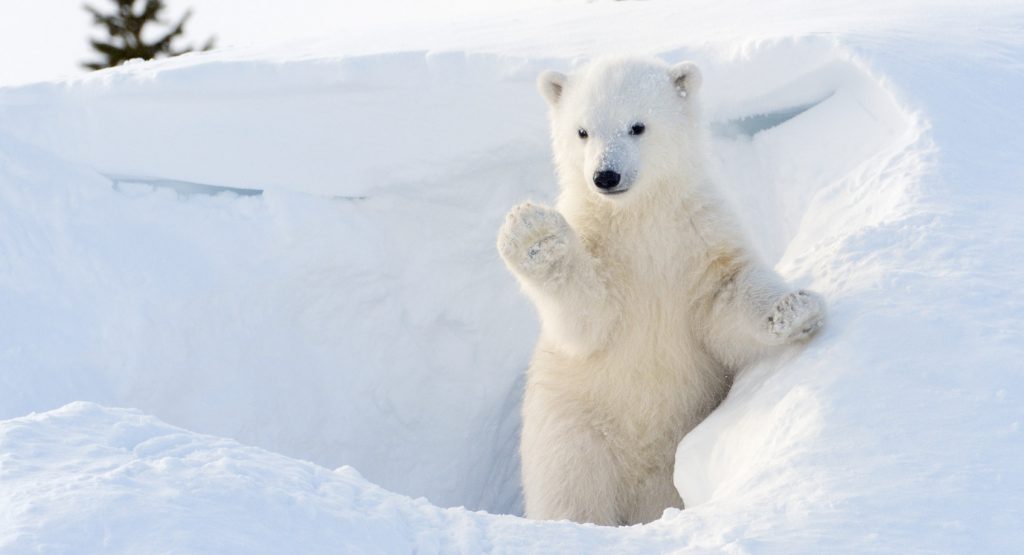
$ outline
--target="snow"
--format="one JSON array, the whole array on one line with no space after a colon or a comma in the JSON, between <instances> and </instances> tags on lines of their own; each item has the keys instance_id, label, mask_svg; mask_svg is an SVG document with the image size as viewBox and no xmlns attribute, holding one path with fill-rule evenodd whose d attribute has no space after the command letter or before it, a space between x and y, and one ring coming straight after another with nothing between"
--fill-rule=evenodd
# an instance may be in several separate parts
<instances>
[{"instance_id":1,"label":"snow","mask_svg":"<svg viewBox=\"0 0 1024 555\"><path fill-rule=\"evenodd\" d=\"M1013 552L1022 548L1024 375L1024 238L1019 98L1024 94L1024 8L1014 3L843 3L771 7L730 2L684 4L656 2L539 6L508 16L476 16L442 24L386 23L346 35L280 47L237 48L118 68L71 80L0 89L0 420L0 552L669 552ZM516 449L521 378L537 331L535 316L496 256L493 241L504 211L525 198L548 201L555 195L544 108L533 82L540 69L570 69L594 53L642 51L700 63L718 173L757 247L792 283L822 292L829 301L830 325L809 346L741 373L727 400L679 445L675 481L688 506L644 527L612 528L522 520Z\"/></svg>"}]
</instances>

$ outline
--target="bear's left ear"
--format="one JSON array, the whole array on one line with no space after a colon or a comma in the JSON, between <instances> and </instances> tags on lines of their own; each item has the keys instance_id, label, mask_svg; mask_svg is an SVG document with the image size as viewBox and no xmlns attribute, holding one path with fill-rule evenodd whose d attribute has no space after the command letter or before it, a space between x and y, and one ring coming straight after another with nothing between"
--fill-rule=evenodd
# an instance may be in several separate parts
<instances>
[{"instance_id":1,"label":"bear's left ear","mask_svg":"<svg viewBox=\"0 0 1024 555\"><path fill-rule=\"evenodd\" d=\"M700 88L702 81L702 76L698 67L692 62L682 62L672 66L669 70L669 74L681 97L688 97L696 93Z\"/></svg>"},{"instance_id":2,"label":"bear's left ear","mask_svg":"<svg viewBox=\"0 0 1024 555\"><path fill-rule=\"evenodd\" d=\"M556 106L562 94L567 79L566 75L555 71L545 71L539 75L537 82L538 88L545 99L552 108Z\"/></svg>"}]
</instances>

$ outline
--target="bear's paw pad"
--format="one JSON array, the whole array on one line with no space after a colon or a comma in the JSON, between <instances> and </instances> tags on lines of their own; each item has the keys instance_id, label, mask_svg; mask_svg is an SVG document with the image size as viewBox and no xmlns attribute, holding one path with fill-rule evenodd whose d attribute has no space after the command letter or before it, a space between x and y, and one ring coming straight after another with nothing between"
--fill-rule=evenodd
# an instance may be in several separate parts
<instances>
[{"instance_id":1,"label":"bear's paw pad","mask_svg":"<svg viewBox=\"0 0 1024 555\"><path fill-rule=\"evenodd\" d=\"M563 216L553 209L529 203L525 203L511 209L499 234L498 249L507 262L526 271L535 271L549 266L564 257L570 242L570 229Z\"/></svg>"},{"instance_id":2,"label":"bear's paw pad","mask_svg":"<svg viewBox=\"0 0 1024 555\"><path fill-rule=\"evenodd\" d=\"M771 343L781 343L804 340L815 334L824 325L824 304L818 295L808 291L801 290L784 295L775 305L767 317L766 322Z\"/></svg>"}]
</instances>

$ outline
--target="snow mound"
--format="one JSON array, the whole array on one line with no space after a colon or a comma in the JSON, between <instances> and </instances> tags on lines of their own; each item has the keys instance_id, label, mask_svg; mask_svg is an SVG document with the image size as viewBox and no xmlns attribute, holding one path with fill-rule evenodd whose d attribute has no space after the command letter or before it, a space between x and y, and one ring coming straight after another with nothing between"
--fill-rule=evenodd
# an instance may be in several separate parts
<instances>
[{"instance_id":1,"label":"snow mound","mask_svg":"<svg viewBox=\"0 0 1024 555\"><path fill-rule=\"evenodd\" d=\"M1005 551L1020 546L1024 443L1020 443L1024 302L1020 290L1024 241L1020 128L1024 8L1007 3L973 11L953 6L861 6L840 19L806 11L739 16L741 7L727 2L701 8L652 1L527 11L522 21L474 20L370 45L320 44L311 52L216 52L128 66L76 80L0 90L0 315L0 420L0 541L0 550L239 552L264 551L483 551L662 552L676 549L799 552L886 550ZM675 480L688 507L647 526L607 529L440 508L458 506L516 515L521 509L516 449L521 379L537 329L534 316L495 254L493 238L506 209L528 197L547 202L555 192L542 102L533 85L537 71L571 68L622 25L650 29L619 46L700 63L718 173L757 246L791 282L823 292L831 305L830 326L808 347L742 373L724 404L681 442ZM153 416L74 401L136 407ZM501 48L488 41L496 28L506 40Z\"/></svg>"},{"instance_id":2,"label":"snow mound","mask_svg":"<svg viewBox=\"0 0 1024 555\"><path fill-rule=\"evenodd\" d=\"M613 529L562 523L537 523L514 517L439 508L425 501L396 495L368 482L348 465L334 471L225 439L185 431L133 410L105 408L91 403L77 402L55 410L0 422L0 454L5 501L0 511L5 526L0 528L0 546L4 553L38 552L113 553L167 552L186 553L473 553L529 550L558 551L570 546L590 552L614 552L622 534ZM649 551L664 551L672 542L629 533L629 545Z\"/></svg>"},{"instance_id":3,"label":"snow mound","mask_svg":"<svg viewBox=\"0 0 1024 555\"><path fill-rule=\"evenodd\" d=\"M0 422L0 445L4 479L15 485L6 489L8 499L4 508L5 522L22 522L21 527L0 532L0 543L6 553L26 551L139 553L158 546L178 552L241 553L270 552L336 553L363 552L370 545L375 552L481 552L485 547L477 533L458 533L457 528L479 526L471 513L439 509L422 500L401 498L367 482L350 466L333 471L220 438L192 433L131 410L105 408L80 401L50 412Z\"/></svg>"}]
</instances>

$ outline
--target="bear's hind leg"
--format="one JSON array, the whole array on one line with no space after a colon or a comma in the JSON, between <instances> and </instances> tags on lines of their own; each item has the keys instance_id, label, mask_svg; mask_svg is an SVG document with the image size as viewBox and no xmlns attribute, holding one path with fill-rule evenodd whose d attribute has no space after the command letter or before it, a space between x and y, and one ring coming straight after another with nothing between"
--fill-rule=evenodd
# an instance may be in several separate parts
<instances>
[{"instance_id":1,"label":"bear's hind leg","mask_svg":"<svg viewBox=\"0 0 1024 555\"><path fill-rule=\"evenodd\" d=\"M523 426L521 454L526 517L531 519L554 520L568 519L577 522L611 526L623 524L624 520L618 509L617 488L618 478L614 459L599 433L572 418L565 420L565 415L537 414L538 418L525 417Z\"/></svg>"},{"instance_id":2,"label":"bear's hind leg","mask_svg":"<svg viewBox=\"0 0 1024 555\"><path fill-rule=\"evenodd\" d=\"M625 516L625 523L631 525L651 522L660 518L666 508L672 507L682 509L684 504L673 482L673 459L669 464L652 474L630 493Z\"/></svg>"}]
</instances>

